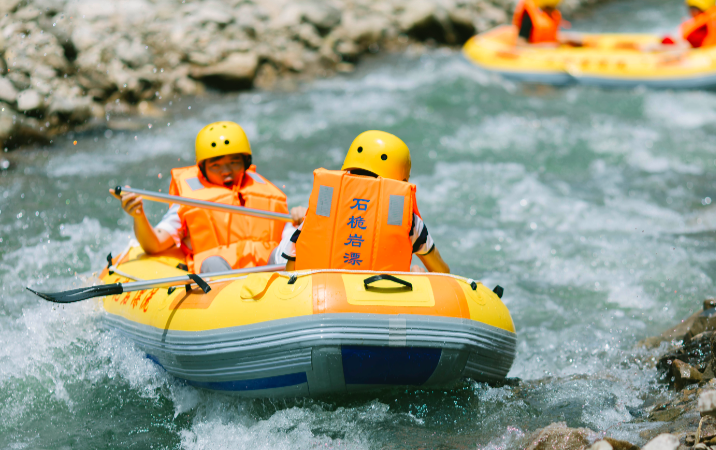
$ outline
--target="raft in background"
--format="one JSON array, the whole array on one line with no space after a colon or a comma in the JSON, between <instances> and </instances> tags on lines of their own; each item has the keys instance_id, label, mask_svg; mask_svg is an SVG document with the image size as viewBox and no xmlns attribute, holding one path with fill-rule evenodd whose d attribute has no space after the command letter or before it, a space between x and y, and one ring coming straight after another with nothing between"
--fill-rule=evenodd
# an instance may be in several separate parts
<instances>
[{"instance_id":1,"label":"raft in background","mask_svg":"<svg viewBox=\"0 0 716 450\"><path fill-rule=\"evenodd\" d=\"M211 291L160 288L105 297L106 325L129 338L152 359L174 376L198 387L250 397L298 397L341 393L395 386L412 386L430 388L449 388L464 378L490 382L503 380L512 366L516 350L516 334L509 312L498 296L479 282L451 275L410 273L392 273L400 282L387 280L367 281L375 272L325 270L288 273L262 273L210 280ZM167 254L150 258L134 248L114 264L117 271L111 276L106 269L99 277L106 283L160 278L187 274L176 266L183 262L183 254Z\"/></svg>"},{"instance_id":2,"label":"raft in background","mask_svg":"<svg viewBox=\"0 0 716 450\"><path fill-rule=\"evenodd\" d=\"M584 45L580 47L565 45L557 47L537 46L516 46L518 30L512 25L504 25L473 37L463 46L463 54L469 61L490 72L496 73L513 80L558 85L575 84L596 85L610 87L627 87L644 86L654 88L692 89L712 87L716 85L716 48L693 49L645 52L638 49L645 45L661 43L661 36L645 34L581 34Z\"/></svg>"}]
</instances>

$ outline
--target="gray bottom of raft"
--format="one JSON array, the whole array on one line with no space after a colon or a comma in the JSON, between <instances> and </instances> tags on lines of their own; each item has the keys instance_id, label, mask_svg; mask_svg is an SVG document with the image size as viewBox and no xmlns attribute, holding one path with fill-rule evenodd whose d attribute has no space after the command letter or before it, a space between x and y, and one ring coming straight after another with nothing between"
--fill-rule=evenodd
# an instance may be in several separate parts
<instances>
[{"instance_id":1,"label":"gray bottom of raft","mask_svg":"<svg viewBox=\"0 0 716 450\"><path fill-rule=\"evenodd\" d=\"M270 321L259 324L197 332L163 330L133 322L118 316L104 315L107 326L127 336L152 359L172 375L197 387L249 397L304 397L375 389L393 386L411 386L429 388L449 387L464 378L489 382L503 380L512 366L516 349L516 334L470 320L429 316L362 314L340 314L323 314Z\"/></svg>"}]
</instances>

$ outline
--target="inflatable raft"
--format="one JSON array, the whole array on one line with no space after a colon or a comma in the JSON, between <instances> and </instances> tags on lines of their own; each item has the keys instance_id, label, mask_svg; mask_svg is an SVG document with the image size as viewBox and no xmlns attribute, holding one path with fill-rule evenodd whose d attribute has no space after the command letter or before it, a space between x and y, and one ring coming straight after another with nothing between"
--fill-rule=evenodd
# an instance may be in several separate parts
<instances>
[{"instance_id":1,"label":"inflatable raft","mask_svg":"<svg viewBox=\"0 0 716 450\"><path fill-rule=\"evenodd\" d=\"M646 45L659 44L661 39L658 35L638 34L580 34L584 44L579 47L563 45L557 47L541 46L516 46L517 28L511 25L505 25L473 37L463 46L463 54L471 62L488 71L496 73L513 80L561 85L574 83L615 87L631 87L643 85L648 87L681 89L706 88L716 85L716 48L648 51L639 50Z\"/></svg>"},{"instance_id":2,"label":"inflatable raft","mask_svg":"<svg viewBox=\"0 0 716 450\"><path fill-rule=\"evenodd\" d=\"M431 388L449 387L464 378L492 382L504 379L515 358L516 336L511 316L497 294L478 282L453 275L410 273L378 274L374 272L323 270L319 271L261 273L205 279L212 289L206 293L198 288L156 288L104 297L106 325L126 336L169 373L195 386L250 397L297 397L339 393L393 386L411 386ZM149 258L136 246L114 261L112 275L106 268L99 277L106 283L118 283L187 275L182 269L183 255L170 253Z\"/></svg>"}]
</instances>

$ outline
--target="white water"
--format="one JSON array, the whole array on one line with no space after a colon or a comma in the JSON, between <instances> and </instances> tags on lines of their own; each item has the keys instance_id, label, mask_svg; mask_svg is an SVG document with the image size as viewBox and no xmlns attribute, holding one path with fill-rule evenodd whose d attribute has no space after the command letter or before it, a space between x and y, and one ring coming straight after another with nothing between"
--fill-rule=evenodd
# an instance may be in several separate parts
<instances>
[{"instance_id":1,"label":"white water","mask_svg":"<svg viewBox=\"0 0 716 450\"><path fill-rule=\"evenodd\" d=\"M421 55L389 56L363 64L356 75L317 81L290 93L250 92L209 101L174 100L171 115L137 132L92 133L58 138L53 146L8 154L15 168L0 175L0 443L3 448L351 448L512 448L523 434L558 420L640 443L639 432L655 424L629 422L641 414L644 397L663 390L648 359L656 353L634 347L639 339L659 333L700 307L701 300L712 294L716 261L714 194L716 97L712 92L616 91L577 87L559 89L514 85L480 74L455 52L440 50ZM314 167L337 168L353 137L366 129L380 128L403 137L412 149L420 209L430 230L454 272L502 286L520 336L517 359L510 375L528 382L522 388L494 388L476 384L451 392L400 391L305 401L243 401L186 387L165 374L122 338L100 328L101 307L96 301L53 308L23 290L28 284L48 291L80 285L104 265L106 253L121 251L131 235L131 223L106 191L117 184L167 190L169 170L191 160L194 133L206 122L235 119L248 130L259 169L288 193L291 205L306 204ZM575 21L577 28L668 30L683 11L658 0L647 2L613 2ZM153 221L162 216L161 204L149 207Z\"/></svg>"}]
</instances>

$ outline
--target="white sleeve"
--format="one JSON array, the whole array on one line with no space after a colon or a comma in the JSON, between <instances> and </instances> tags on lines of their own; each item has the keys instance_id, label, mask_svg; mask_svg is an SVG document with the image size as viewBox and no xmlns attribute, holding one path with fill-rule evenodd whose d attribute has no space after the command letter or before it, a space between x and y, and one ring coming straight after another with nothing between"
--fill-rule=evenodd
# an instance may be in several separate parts
<instances>
[{"instance_id":1,"label":"white sleeve","mask_svg":"<svg viewBox=\"0 0 716 450\"><path fill-rule=\"evenodd\" d=\"M175 204L170 206L169 210L165 214L155 228L165 231L172 237L178 247L184 237L181 231L182 225L178 213L180 206Z\"/></svg>"},{"instance_id":2,"label":"white sleeve","mask_svg":"<svg viewBox=\"0 0 716 450\"><path fill-rule=\"evenodd\" d=\"M297 229L290 223L286 223L282 235L281 241L276 249L272 252L269 264L286 264L287 260L286 256L292 257L292 260L295 260L295 243L291 241L291 239Z\"/></svg>"},{"instance_id":3,"label":"white sleeve","mask_svg":"<svg viewBox=\"0 0 716 450\"><path fill-rule=\"evenodd\" d=\"M433 250L435 244L427 228L421 218L415 214L413 214L413 225L411 229L410 236L413 247L413 253L419 255L424 255Z\"/></svg>"}]
</instances>

